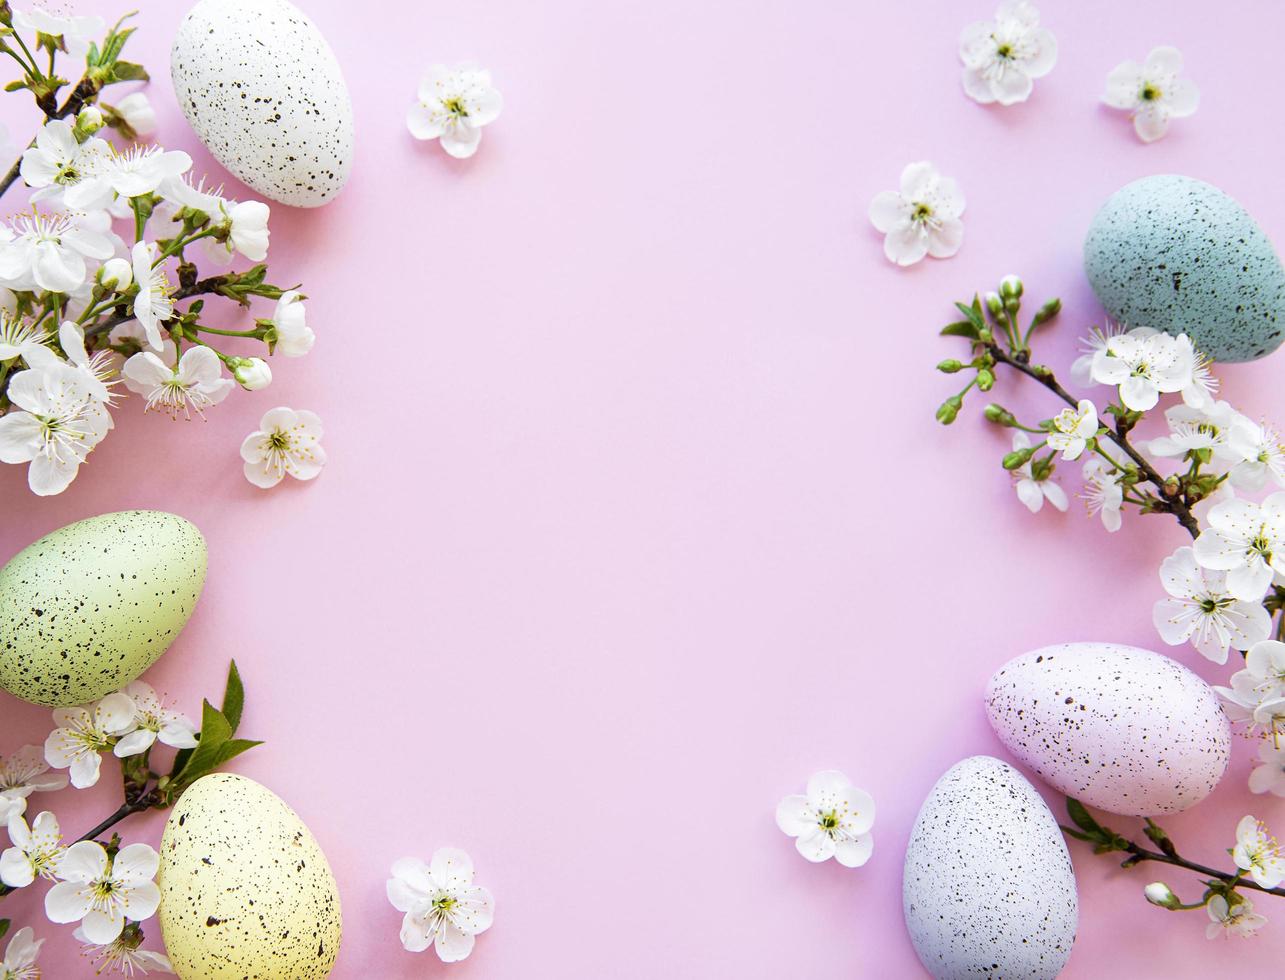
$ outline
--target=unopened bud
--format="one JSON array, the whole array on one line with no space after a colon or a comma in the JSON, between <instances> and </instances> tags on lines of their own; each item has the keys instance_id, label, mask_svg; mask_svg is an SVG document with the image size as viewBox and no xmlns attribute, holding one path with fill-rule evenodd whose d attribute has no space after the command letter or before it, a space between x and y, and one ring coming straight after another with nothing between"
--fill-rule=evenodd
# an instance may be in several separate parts
<instances>
[{"instance_id":1,"label":"unopened bud","mask_svg":"<svg viewBox=\"0 0 1285 980\"><path fill-rule=\"evenodd\" d=\"M246 390L252 391L259 390L268 386L272 379L271 369L265 360L257 357L245 358L230 358L228 364L236 381Z\"/></svg>"},{"instance_id":2,"label":"unopened bud","mask_svg":"<svg viewBox=\"0 0 1285 980\"><path fill-rule=\"evenodd\" d=\"M1003 302L998 294L994 292L988 292L985 297L984 302L991 315L997 317L1001 316L1003 311Z\"/></svg>"},{"instance_id":3,"label":"unopened bud","mask_svg":"<svg viewBox=\"0 0 1285 980\"><path fill-rule=\"evenodd\" d=\"M1005 455L1002 462L1003 468L1007 470L1016 470L1031 460L1035 450L1028 448L1011 451Z\"/></svg>"},{"instance_id":4,"label":"unopened bud","mask_svg":"<svg viewBox=\"0 0 1285 980\"><path fill-rule=\"evenodd\" d=\"M75 119L75 131L78 137L86 138L102 129L105 122L104 116L99 108L93 105L83 107Z\"/></svg>"},{"instance_id":5,"label":"unopened bud","mask_svg":"<svg viewBox=\"0 0 1285 980\"><path fill-rule=\"evenodd\" d=\"M1015 275L1007 275L1001 281L999 287L999 295L1006 301L1013 299L1020 298L1024 288L1021 279Z\"/></svg>"},{"instance_id":6,"label":"unopened bud","mask_svg":"<svg viewBox=\"0 0 1285 980\"><path fill-rule=\"evenodd\" d=\"M982 391L990 391L995 382L995 377L992 371L987 368L983 368L978 371L977 380L978 388Z\"/></svg>"},{"instance_id":7,"label":"unopened bud","mask_svg":"<svg viewBox=\"0 0 1285 980\"><path fill-rule=\"evenodd\" d=\"M1164 882L1153 882L1144 887L1144 894L1148 902L1154 905L1171 910L1175 910L1181 906L1181 902L1173 891Z\"/></svg>"},{"instance_id":8,"label":"unopened bud","mask_svg":"<svg viewBox=\"0 0 1285 980\"><path fill-rule=\"evenodd\" d=\"M991 422L1002 426L1011 427L1016 425L1017 421L1014 415L1009 411L1003 407L995 403L991 403L986 406L983 413L986 419Z\"/></svg>"},{"instance_id":9,"label":"unopened bud","mask_svg":"<svg viewBox=\"0 0 1285 980\"><path fill-rule=\"evenodd\" d=\"M1044 304L1036 313L1034 319L1034 323L1038 325L1049 321L1058 315L1061 309L1061 300L1056 298Z\"/></svg>"},{"instance_id":10,"label":"unopened bud","mask_svg":"<svg viewBox=\"0 0 1285 980\"><path fill-rule=\"evenodd\" d=\"M952 423L957 419L959 412L962 408L963 400L961 396L955 395L943 402L936 412L936 418L942 425L948 425Z\"/></svg>"},{"instance_id":11,"label":"unopened bud","mask_svg":"<svg viewBox=\"0 0 1285 980\"><path fill-rule=\"evenodd\" d=\"M941 372L949 374L958 373L963 367L963 363L955 359L945 359L937 364L936 369Z\"/></svg>"},{"instance_id":12,"label":"unopened bud","mask_svg":"<svg viewBox=\"0 0 1285 980\"><path fill-rule=\"evenodd\" d=\"M122 258L115 257L108 260L99 270L97 274L97 280L103 287L119 292L124 292L131 284L133 279L131 263Z\"/></svg>"}]
</instances>

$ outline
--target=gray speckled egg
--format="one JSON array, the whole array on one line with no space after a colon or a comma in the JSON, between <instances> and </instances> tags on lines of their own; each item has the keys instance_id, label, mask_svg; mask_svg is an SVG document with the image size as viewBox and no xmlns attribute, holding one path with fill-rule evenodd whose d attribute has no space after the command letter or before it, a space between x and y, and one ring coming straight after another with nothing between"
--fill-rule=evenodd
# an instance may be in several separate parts
<instances>
[{"instance_id":1,"label":"gray speckled egg","mask_svg":"<svg viewBox=\"0 0 1285 980\"><path fill-rule=\"evenodd\" d=\"M339 950L342 928L340 896L328 862L311 832L287 804L260 783L238 775L217 772L197 780L182 795L168 817L161 840L158 882L161 893L158 915L165 946L178 976L184 980L321 980L331 973Z\"/></svg>"},{"instance_id":2,"label":"gray speckled egg","mask_svg":"<svg viewBox=\"0 0 1285 980\"><path fill-rule=\"evenodd\" d=\"M156 511L126 511L85 519L52 532L21 551L0 570L0 687L25 700L51 706L75 705L97 699L133 681L161 656L185 625L203 589L207 559L205 542L197 527L177 515Z\"/></svg>"},{"instance_id":3,"label":"gray speckled egg","mask_svg":"<svg viewBox=\"0 0 1285 980\"><path fill-rule=\"evenodd\" d=\"M903 911L912 943L924 967L938 980L975 977L1008 978L1055 978L1071 954L1078 921L1078 898L1070 859L1059 826L1040 795L1020 773L999 759L977 755L957 763L939 779L922 806L908 842L903 875Z\"/></svg>"},{"instance_id":4,"label":"gray speckled egg","mask_svg":"<svg viewBox=\"0 0 1285 980\"><path fill-rule=\"evenodd\" d=\"M291 206L316 207L332 199L347 182L352 162L353 128L351 100L337 60L315 24L288 0L202 0L183 18L171 49L171 71L176 97L193 129L212 154L241 181L268 198Z\"/></svg>"},{"instance_id":5,"label":"gray speckled egg","mask_svg":"<svg viewBox=\"0 0 1285 980\"><path fill-rule=\"evenodd\" d=\"M1219 361L1247 361L1270 354L1285 340L1285 273L1269 239L1238 202L1212 185L1181 175L1157 175L1131 182L1111 196L1094 218L1084 244L1085 271L1098 298L1113 319L1130 327L1147 327L1175 334L1186 331L1200 350Z\"/></svg>"},{"instance_id":6,"label":"gray speckled egg","mask_svg":"<svg viewBox=\"0 0 1285 980\"><path fill-rule=\"evenodd\" d=\"M1148 650L1109 643L1070 643L1036 650L1009 661L990 680L986 696L988 718L1004 745L1053 787L1094 807L1124 815L1151 815L1181 811L1204 799L1216 786L1229 764L1230 727L1213 690L1192 672L1171 659Z\"/></svg>"}]
</instances>

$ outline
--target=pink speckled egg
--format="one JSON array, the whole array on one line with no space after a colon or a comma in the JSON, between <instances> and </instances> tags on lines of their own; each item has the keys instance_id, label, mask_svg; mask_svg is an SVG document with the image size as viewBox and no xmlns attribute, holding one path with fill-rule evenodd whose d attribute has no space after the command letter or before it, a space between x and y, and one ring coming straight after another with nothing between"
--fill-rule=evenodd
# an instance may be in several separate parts
<instances>
[{"instance_id":1,"label":"pink speckled egg","mask_svg":"<svg viewBox=\"0 0 1285 980\"><path fill-rule=\"evenodd\" d=\"M1228 722L1212 689L1194 673L1171 659L1148 650L1116 644L1083 642L1051 646L1019 656L1006 664L990 679L986 697L989 721L1006 748L1054 788L1085 803L1110 812L1127 815L1154 815L1186 810L1207 796L1221 779L1229 760L1230 734Z\"/></svg>"}]
</instances>

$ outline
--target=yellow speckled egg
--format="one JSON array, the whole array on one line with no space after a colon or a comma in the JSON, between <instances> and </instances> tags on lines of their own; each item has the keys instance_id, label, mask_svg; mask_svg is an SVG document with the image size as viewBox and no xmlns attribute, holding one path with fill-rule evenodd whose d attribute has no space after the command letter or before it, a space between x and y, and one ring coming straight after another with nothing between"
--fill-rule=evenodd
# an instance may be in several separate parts
<instances>
[{"instance_id":1,"label":"yellow speckled egg","mask_svg":"<svg viewBox=\"0 0 1285 980\"><path fill-rule=\"evenodd\" d=\"M99 698L136 679L161 656L188 621L204 586L207 558L205 540L194 525L177 515L156 511L127 511L102 515L70 524L36 541L13 557L0 571L0 687L25 700L51 706L75 705Z\"/></svg>"},{"instance_id":2,"label":"yellow speckled egg","mask_svg":"<svg viewBox=\"0 0 1285 980\"><path fill-rule=\"evenodd\" d=\"M322 851L309 829L283 800L253 780L235 774L215 773L197 780L182 794L167 820L161 843L159 920L166 948L178 976L184 980L321 980L331 974L340 945L342 928L340 899L334 877Z\"/></svg>"}]
</instances>

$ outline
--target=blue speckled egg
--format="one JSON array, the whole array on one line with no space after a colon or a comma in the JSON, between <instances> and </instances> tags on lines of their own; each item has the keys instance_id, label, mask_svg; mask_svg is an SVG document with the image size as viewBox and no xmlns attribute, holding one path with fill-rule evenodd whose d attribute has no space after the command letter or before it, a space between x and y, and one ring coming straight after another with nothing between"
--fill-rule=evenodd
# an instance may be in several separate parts
<instances>
[{"instance_id":1,"label":"blue speckled egg","mask_svg":"<svg viewBox=\"0 0 1285 980\"><path fill-rule=\"evenodd\" d=\"M162 655L186 623L203 589L207 560L205 540L196 526L176 515L157 511L128 511L102 515L70 524L42 538L18 553L0 571L0 687L27 701L52 706L69 706L98 699L134 680Z\"/></svg>"},{"instance_id":2,"label":"blue speckled egg","mask_svg":"<svg viewBox=\"0 0 1285 980\"><path fill-rule=\"evenodd\" d=\"M1078 898L1073 871L1063 836L1050 810L1031 784L1010 765L989 756L974 756L955 765L939 779L922 806L907 845L903 876L903 913L912 944L925 968L938 980L961 980L973 977L1016 977L1051 980L1059 975L1070 955L1078 924Z\"/></svg>"},{"instance_id":3,"label":"blue speckled egg","mask_svg":"<svg viewBox=\"0 0 1285 980\"><path fill-rule=\"evenodd\" d=\"M1183 175L1155 175L1130 183L1111 196L1092 221L1084 246L1085 270L1095 293L1113 320L1130 327L1147 327L1175 334L1186 332L1201 351L1218 361L1232 362L1253 360L1275 351L1285 337L1285 273L1269 239L1237 201L1210 184Z\"/></svg>"},{"instance_id":4,"label":"blue speckled egg","mask_svg":"<svg viewBox=\"0 0 1285 980\"><path fill-rule=\"evenodd\" d=\"M176 97L198 137L229 171L260 194L289 206L315 207L332 199L346 183L352 163L353 121L349 93L336 58L315 24L288 0L201 0L181 21L171 50L171 71Z\"/></svg>"}]
</instances>

